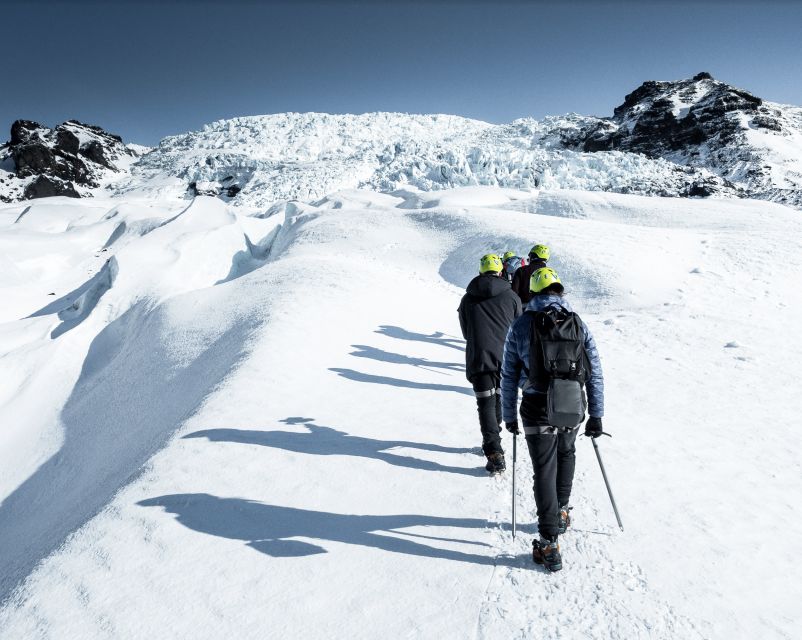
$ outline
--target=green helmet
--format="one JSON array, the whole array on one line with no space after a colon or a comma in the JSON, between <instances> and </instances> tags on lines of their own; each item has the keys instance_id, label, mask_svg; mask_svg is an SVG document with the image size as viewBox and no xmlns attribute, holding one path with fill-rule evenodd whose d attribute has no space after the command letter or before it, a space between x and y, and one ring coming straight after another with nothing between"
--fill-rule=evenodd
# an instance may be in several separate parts
<instances>
[{"instance_id":1,"label":"green helmet","mask_svg":"<svg viewBox=\"0 0 802 640\"><path fill-rule=\"evenodd\" d=\"M548 246L541 244L537 244L532 247L529 253L530 256L535 256L543 260L548 260L550 256L550 251Z\"/></svg>"},{"instance_id":2,"label":"green helmet","mask_svg":"<svg viewBox=\"0 0 802 640\"><path fill-rule=\"evenodd\" d=\"M559 292L563 292L564 288L558 275L554 269L548 267L544 267L537 270L533 273L530 279L530 292L537 294L551 285L558 285L554 288Z\"/></svg>"},{"instance_id":3,"label":"green helmet","mask_svg":"<svg viewBox=\"0 0 802 640\"><path fill-rule=\"evenodd\" d=\"M502 271L503 267L501 260L497 254L485 254L480 261L480 275L489 272L495 272L497 273Z\"/></svg>"},{"instance_id":4,"label":"green helmet","mask_svg":"<svg viewBox=\"0 0 802 640\"><path fill-rule=\"evenodd\" d=\"M508 251L503 255L502 260L504 261L508 260L508 259L513 257L517 257L516 253L512 251Z\"/></svg>"}]
</instances>

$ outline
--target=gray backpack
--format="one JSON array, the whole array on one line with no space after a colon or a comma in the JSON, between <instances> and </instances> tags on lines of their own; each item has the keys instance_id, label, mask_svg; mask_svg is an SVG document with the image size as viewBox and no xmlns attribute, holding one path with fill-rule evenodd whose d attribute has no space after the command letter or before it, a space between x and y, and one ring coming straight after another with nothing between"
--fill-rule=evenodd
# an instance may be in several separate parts
<instances>
[{"instance_id":1,"label":"gray backpack","mask_svg":"<svg viewBox=\"0 0 802 640\"><path fill-rule=\"evenodd\" d=\"M547 393L547 419L551 426L563 429L576 427L584 420L587 404L584 385L590 373L590 364L584 347L585 335L582 322L578 315L554 303L542 311L536 312L533 320L530 347L530 365L528 385Z\"/></svg>"},{"instance_id":2,"label":"gray backpack","mask_svg":"<svg viewBox=\"0 0 802 640\"><path fill-rule=\"evenodd\" d=\"M513 256L504 261L503 261L505 277L510 283L517 269L525 265L525 260L517 256Z\"/></svg>"}]
</instances>

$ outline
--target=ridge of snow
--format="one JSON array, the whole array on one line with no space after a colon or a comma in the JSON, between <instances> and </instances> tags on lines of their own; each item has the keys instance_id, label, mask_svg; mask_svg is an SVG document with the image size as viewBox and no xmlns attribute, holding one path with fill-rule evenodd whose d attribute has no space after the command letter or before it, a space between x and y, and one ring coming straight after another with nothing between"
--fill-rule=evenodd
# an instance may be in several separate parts
<instances>
[{"instance_id":1,"label":"ridge of snow","mask_svg":"<svg viewBox=\"0 0 802 640\"><path fill-rule=\"evenodd\" d=\"M367 188L388 193L411 186L423 190L489 185L519 189L562 188L615 191L679 196L693 180L718 181L722 193L736 193L707 170L682 168L667 161L624 152L579 153L558 147L551 132L557 126L579 126L583 117L550 118L542 123L527 118L508 125L495 125L456 116L373 113L360 115L284 114L239 118L211 123L200 131L167 138L134 166L131 179L118 187L118 194L128 198L147 191L149 197L185 197L187 184L238 184L242 189L230 203L247 208L261 208L281 200L314 200L341 189Z\"/></svg>"}]
</instances>

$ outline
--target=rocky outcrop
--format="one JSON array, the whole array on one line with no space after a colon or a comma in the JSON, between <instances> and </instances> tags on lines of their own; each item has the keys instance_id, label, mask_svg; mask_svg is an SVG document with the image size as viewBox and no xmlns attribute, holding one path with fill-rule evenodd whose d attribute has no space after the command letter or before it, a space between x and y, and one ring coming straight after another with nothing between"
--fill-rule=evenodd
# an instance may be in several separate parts
<instances>
[{"instance_id":1,"label":"rocky outcrop","mask_svg":"<svg viewBox=\"0 0 802 640\"><path fill-rule=\"evenodd\" d=\"M780 186L776 182L770 157L773 146L779 149L785 146L781 138L788 140L799 137L802 114L799 109L768 103L750 93L714 79L709 73L703 72L690 79L672 82L647 81L625 97L624 102L615 109L611 118L582 118L570 127L560 127L551 134L564 148L583 152L620 151L642 154L653 159L664 159L681 166L710 170L748 196L769 198L797 206L802 188L802 177L797 170L783 168L784 180ZM710 195L718 190L709 185L690 190L689 195ZM750 132L762 132L763 136L757 146ZM790 157L784 164L798 161ZM779 142L775 146L772 137Z\"/></svg>"},{"instance_id":2,"label":"rocky outcrop","mask_svg":"<svg viewBox=\"0 0 802 640\"><path fill-rule=\"evenodd\" d=\"M673 82L648 81L626 96L623 103L614 109L613 117L598 119L588 118L583 127L561 133L561 141L565 147L588 152L615 150L635 152L656 158L666 158L680 152L690 152L705 144L720 148L739 142L744 128L743 117L751 118L754 125L780 131L781 127L768 108L763 107L763 100L747 92L714 80L710 74L703 72L688 80Z\"/></svg>"},{"instance_id":3,"label":"rocky outcrop","mask_svg":"<svg viewBox=\"0 0 802 640\"><path fill-rule=\"evenodd\" d=\"M717 82L707 73L700 73L688 81L672 82L646 82L625 97L625 102L614 110L613 121L620 126L614 137L613 148L638 152L654 157L663 157L674 151L687 149L707 143L722 147L735 142L742 130L740 115L755 116L763 102L760 98L721 82Z\"/></svg>"},{"instance_id":4,"label":"rocky outcrop","mask_svg":"<svg viewBox=\"0 0 802 640\"><path fill-rule=\"evenodd\" d=\"M18 120L12 123L9 142L0 148L0 165L8 172L3 181L6 185L1 196L5 201L61 195L72 197L87 195L89 190L98 187L106 173L118 171L117 163L125 156L135 155L132 151L125 147L120 136L110 134L99 127L70 120L51 129L31 120Z\"/></svg>"},{"instance_id":5,"label":"rocky outcrop","mask_svg":"<svg viewBox=\"0 0 802 640\"><path fill-rule=\"evenodd\" d=\"M76 198L81 196L75 189L71 182L61 180L57 178L45 175L39 175L25 187L23 194L23 199L31 199L56 196L64 196Z\"/></svg>"}]
</instances>

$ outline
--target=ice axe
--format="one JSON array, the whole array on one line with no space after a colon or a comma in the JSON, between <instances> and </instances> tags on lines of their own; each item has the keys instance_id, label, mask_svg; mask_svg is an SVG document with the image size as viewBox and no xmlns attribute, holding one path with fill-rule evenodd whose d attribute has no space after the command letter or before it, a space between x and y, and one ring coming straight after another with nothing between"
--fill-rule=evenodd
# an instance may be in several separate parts
<instances>
[{"instance_id":1,"label":"ice axe","mask_svg":"<svg viewBox=\"0 0 802 640\"><path fill-rule=\"evenodd\" d=\"M513 454L512 477L512 536L514 541L516 534L516 483L515 485L516 477L515 471L517 456L517 433L513 433Z\"/></svg>"},{"instance_id":2,"label":"ice axe","mask_svg":"<svg viewBox=\"0 0 802 640\"><path fill-rule=\"evenodd\" d=\"M591 441L593 445L594 449L601 471L608 494L620 529L623 533L624 529L611 488L608 479L604 465L601 458L600 451L596 442L596 437L591 437ZM605 435L612 437L610 433L603 433L599 435Z\"/></svg>"}]
</instances>

